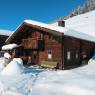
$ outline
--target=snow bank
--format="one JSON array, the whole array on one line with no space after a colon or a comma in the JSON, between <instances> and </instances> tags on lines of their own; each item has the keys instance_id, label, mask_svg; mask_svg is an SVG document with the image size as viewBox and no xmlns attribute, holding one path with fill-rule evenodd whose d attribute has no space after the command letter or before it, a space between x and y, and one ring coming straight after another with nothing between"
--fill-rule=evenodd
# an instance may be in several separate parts
<instances>
[{"instance_id":1,"label":"snow bank","mask_svg":"<svg viewBox=\"0 0 95 95\"><path fill-rule=\"evenodd\" d=\"M5 67L4 64L0 63L0 70L1 72L4 68Z\"/></svg>"},{"instance_id":2,"label":"snow bank","mask_svg":"<svg viewBox=\"0 0 95 95\"><path fill-rule=\"evenodd\" d=\"M23 62L21 58L14 58L13 61L15 61L22 66L23 66Z\"/></svg>"},{"instance_id":3,"label":"snow bank","mask_svg":"<svg viewBox=\"0 0 95 95\"><path fill-rule=\"evenodd\" d=\"M88 64L95 64L95 54L88 62Z\"/></svg>"},{"instance_id":4,"label":"snow bank","mask_svg":"<svg viewBox=\"0 0 95 95\"><path fill-rule=\"evenodd\" d=\"M4 58L3 56L1 59L0 57L0 70L1 72L4 68L4 61L5 63Z\"/></svg>"},{"instance_id":5,"label":"snow bank","mask_svg":"<svg viewBox=\"0 0 95 95\"><path fill-rule=\"evenodd\" d=\"M36 82L35 86L33 88L33 95L91 95L95 95L95 84L94 86L95 82L95 55L93 58L92 57L88 63L88 65L85 65L85 66L70 70L60 71L62 70L54 71L50 71L42 72L39 76L39 77ZM40 94L39 93L40 91Z\"/></svg>"},{"instance_id":6,"label":"snow bank","mask_svg":"<svg viewBox=\"0 0 95 95\"><path fill-rule=\"evenodd\" d=\"M23 64L21 60L22 59L14 58L3 70L1 73L3 75L10 75L19 74L23 72L23 68L22 64Z\"/></svg>"},{"instance_id":7,"label":"snow bank","mask_svg":"<svg viewBox=\"0 0 95 95\"><path fill-rule=\"evenodd\" d=\"M23 95L15 91L13 91L14 89L11 90L4 86L3 83L0 82L0 95Z\"/></svg>"},{"instance_id":8,"label":"snow bank","mask_svg":"<svg viewBox=\"0 0 95 95\"><path fill-rule=\"evenodd\" d=\"M11 55L10 54L6 52L5 54L4 52L4 57L8 59L12 58L11 57Z\"/></svg>"},{"instance_id":9,"label":"snow bank","mask_svg":"<svg viewBox=\"0 0 95 95\"><path fill-rule=\"evenodd\" d=\"M29 72L25 73L13 76L1 76L0 74L0 83L3 83L1 84L0 85L0 93L4 92L4 94L0 94L1 95L95 95L95 62L95 56L89 60L88 65L85 65L85 66L70 70L56 70L58 71L50 70L44 70L37 67L34 67L32 66L28 68L25 68L23 69ZM19 64L22 68L22 63L20 59L14 58L16 59L13 59L16 63L17 64L17 62L19 67ZM14 67L16 67L18 65L13 66ZM9 72L11 71L8 71L5 73ZM21 67L20 70L22 70ZM13 71L14 73L14 70Z\"/></svg>"},{"instance_id":10,"label":"snow bank","mask_svg":"<svg viewBox=\"0 0 95 95\"><path fill-rule=\"evenodd\" d=\"M14 48L19 47L17 44L7 44L9 45L4 45L2 48L2 50L10 50Z\"/></svg>"}]
</instances>

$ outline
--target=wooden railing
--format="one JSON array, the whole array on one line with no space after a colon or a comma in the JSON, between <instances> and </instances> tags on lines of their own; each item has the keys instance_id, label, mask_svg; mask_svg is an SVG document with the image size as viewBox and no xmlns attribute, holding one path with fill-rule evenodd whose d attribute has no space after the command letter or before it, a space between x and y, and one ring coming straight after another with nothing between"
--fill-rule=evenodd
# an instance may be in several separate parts
<instances>
[{"instance_id":1,"label":"wooden railing","mask_svg":"<svg viewBox=\"0 0 95 95\"><path fill-rule=\"evenodd\" d=\"M43 40L31 38L27 38L29 39L23 39L22 44L22 46L26 49L37 49L44 48L40 46L43 46L44 42Z\"/></svg>"}]
</instances>

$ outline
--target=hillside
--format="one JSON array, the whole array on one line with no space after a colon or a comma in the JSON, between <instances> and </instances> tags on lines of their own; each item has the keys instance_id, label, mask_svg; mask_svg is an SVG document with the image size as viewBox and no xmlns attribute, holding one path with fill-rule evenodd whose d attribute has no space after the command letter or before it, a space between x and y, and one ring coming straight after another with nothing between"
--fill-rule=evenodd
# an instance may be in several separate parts
<instances>
[{"instance_id":1,"label":"hillside","mask_svg":"<svg viewBox=\"0 0 95 95\"><path fill-rule=\"evenodd\" d=\"M0 30L0 48L1 50L1 46L5 44L5 41L8 37L9 36L12 34L12 31L6 30Z\"/></svg>"},{"instance_id":2,"label":"hillside","mask_svg":"<svg viewBox=\"0 0 95 95\"><path fill-rule=\"evenodd\" d=\"M77 15L82 14L89 12L93 10L95 10L95 0L87 0L82 6L78 6L76 9L72 10L72 12L66 16L64 17L60 17L59 20L63 20L64 19L65 20L72 17Z\"/></svg>"},{"instance_id":3,"label":"hillside","mask_svg":"<svg viewBox=\"0 0 95 95\"><path fill-rule=\"evenodd\" d=\"M4 35L9 36L11 35L13 31L7 30L0 30L0 35Z\"/></svg>"}]
</instances>

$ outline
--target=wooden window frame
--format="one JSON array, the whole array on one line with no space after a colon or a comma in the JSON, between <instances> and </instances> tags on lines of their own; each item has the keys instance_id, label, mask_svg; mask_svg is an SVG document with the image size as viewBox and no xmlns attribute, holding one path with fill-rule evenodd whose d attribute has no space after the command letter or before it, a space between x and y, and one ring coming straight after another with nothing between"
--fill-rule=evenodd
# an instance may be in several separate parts
<instances>
[{"instance_id":1,"label":"wooden window frame","mask_svg":"<svg viewBox=\"0 0 95 95\"><path fill-rule=\"evenodd\" d=\"M48 60L52 60L52 50L48 50L47 52L47 56Z\"/></svg>"}]
</instances>

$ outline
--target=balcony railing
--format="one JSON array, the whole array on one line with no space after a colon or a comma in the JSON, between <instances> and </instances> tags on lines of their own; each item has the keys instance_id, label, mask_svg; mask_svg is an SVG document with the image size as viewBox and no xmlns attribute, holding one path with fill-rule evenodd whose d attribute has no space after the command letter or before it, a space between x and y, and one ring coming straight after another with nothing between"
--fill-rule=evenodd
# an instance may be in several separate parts
<instances>
[{"instance_id":1,"label":"balcony railing","mask_svg":"<svg viewBox=\"0 0 95 95\"><path fill-rule=\"evenodd\" d=\"M23 39L22 44L22 45L24 48L25 49L43 49L44 47L44 41L39 39L27 38L29 39Z\"/></svg>"}]
</instances>

